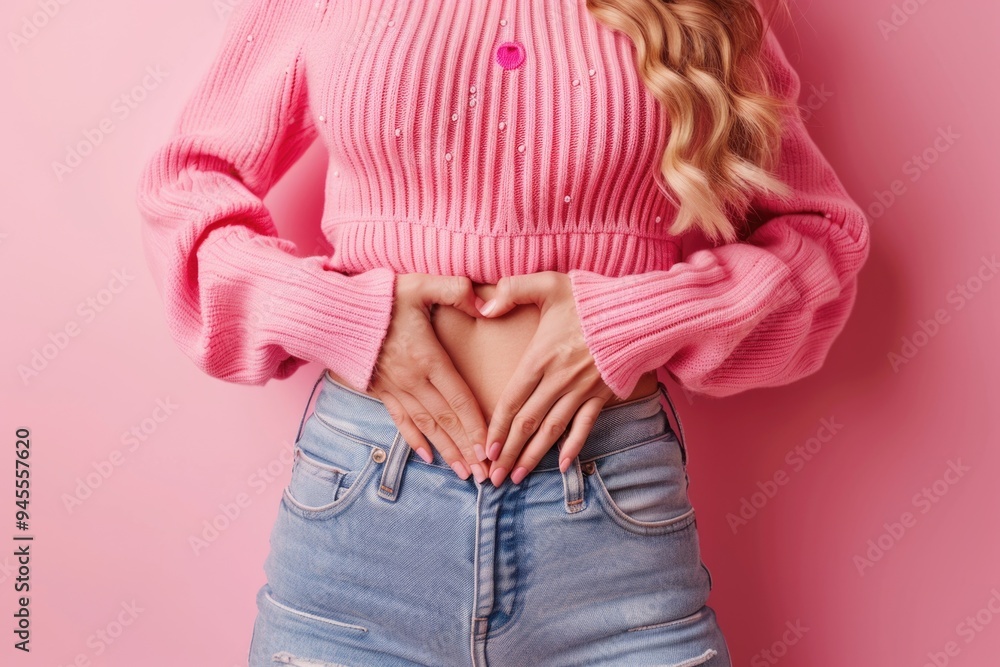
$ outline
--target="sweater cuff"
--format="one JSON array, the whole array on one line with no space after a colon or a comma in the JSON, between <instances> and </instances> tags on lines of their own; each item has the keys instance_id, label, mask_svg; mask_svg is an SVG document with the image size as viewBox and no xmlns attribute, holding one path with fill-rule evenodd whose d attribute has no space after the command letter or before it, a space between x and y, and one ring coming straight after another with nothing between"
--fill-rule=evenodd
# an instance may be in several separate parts
<instances>
[{"instance_id":1,"label":"sweater cuff","mask_svg":"<svg viewBox=\"0 0 1000 667\"><path fill-rule=\"evenodd\" d=\"M241 225L226 225L212 231L199 246L197 254L200 299L205 306L201 358L238 366L222 373L235 381L258 383L267 378L240 377L241 372L283 364L276 377L286 376L306 361L315 361L336 372L355 390L367 392L376 362L390 323L394 297L395 271L381 266L357 275L347 275L330 268L328 257L318 255L301 258L293 254L295 243L280 237L256 234ZM215 344L229 349L209 349ZM252 358L264 354L271 360Z\"/></svg>"},{"instance_id":2,"label":"sweater cuff","mask_svg":"<svg viewBox=\"0 0 1000 667\"><path fill-rule=\"evenodd\" d=\"M789 269L770 253L747 244L732 244L715 250L715 256L726 255L730 260L741 259L745 268L737 279L713 261L679 263L671 270L612 277L586 270L574 269L568 272L584 338L603 380L618 398L625 399L631 394L643 374L661 368L669 361L688 353L707 372L721 364L739 343L772 312L800 300L800 293L789 279Z\"/></svg>"}]
</instances>

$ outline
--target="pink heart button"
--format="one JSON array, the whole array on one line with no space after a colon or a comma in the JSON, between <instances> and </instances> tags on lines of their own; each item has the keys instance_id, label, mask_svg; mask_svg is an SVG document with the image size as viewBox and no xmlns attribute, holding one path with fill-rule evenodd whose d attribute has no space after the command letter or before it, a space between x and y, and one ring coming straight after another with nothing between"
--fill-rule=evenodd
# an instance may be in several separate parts
<instances>
[{"instance_id":1,"label":"pink heart button","mask_svg":"<svg viewBox=\"0 0 1000 667\"><path fill-rule=\"evenodd\" d=\"M496 57L499 64L507 70L515 69L521 65L525 58L525 49L522 43L518 41L509 41L501 44L497 50Z\"/></svg>"}]
</instances>

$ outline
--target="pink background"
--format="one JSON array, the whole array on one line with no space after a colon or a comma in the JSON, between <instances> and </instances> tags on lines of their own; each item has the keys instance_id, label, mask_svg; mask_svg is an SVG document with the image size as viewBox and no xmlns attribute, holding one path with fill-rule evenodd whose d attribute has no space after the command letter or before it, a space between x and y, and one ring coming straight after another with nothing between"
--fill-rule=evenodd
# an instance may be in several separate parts
<instances>
[{"instance_id":1,"label":"pink background","mask_svg":"<svg viewBox=\"0 0 1000 667\"><path fill-rule=\"evenodd\" d=\"M995 2L842 2L793 5L796 24L779 30L787 53L801 75L811 131L850 191L872 216L873 244L854 315L821 373L795 384L717 400L687 397L670 382L688 437L692 497L698 511L703 557L716 582L711 598L737 664L829 667L848 665L994 665L1000 649L1000 502L997 498L1000 281L983 261L1000 249L996 64L1000 10ZM244 665L270 528L289 469L283 454L291 446L318 366L260 388L230 384L202 375L173 345L141 251L134 187L140 165L159 144L218 46L227 0L155 3L115 0L68 3L6 0L0 22L9 38L2 56L5 214L0 221L0 271L3 281L0 441L8 463L0 480L0 608L4 665ZM13 469L15 428L31 428L31 654L12 650L15 603ZM284 232L307 254L316 249L325 155L317 143L266 198ZM71 173L58 177L51 166L98 127L113 128ZM250 502L197 554L189 542L242 493ZM60 332L76 325L43 370L24 381L17 370ZM45 3L59 10L16 49L10 42ZM109 474L78 504L66 507L82 479L102 468ZM889 354L907 351L911 358L894 369ZM757 508L734 526L745 500ZM134 102L126 117L121 96Z\"/></svg>"}]
</instances>

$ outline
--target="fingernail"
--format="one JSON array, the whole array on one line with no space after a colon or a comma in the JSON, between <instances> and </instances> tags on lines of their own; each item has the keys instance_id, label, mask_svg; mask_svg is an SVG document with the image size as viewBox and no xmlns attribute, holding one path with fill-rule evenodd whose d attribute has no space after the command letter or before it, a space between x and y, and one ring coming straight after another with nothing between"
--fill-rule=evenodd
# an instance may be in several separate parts
<instances>
[{"instance_id":1,"label":"fingernail","mask_svg":"<svg viewBox=\"0 0 1000 667\"><path fill-rule=\"evenodd\" d=\"M562 458L559 463L559 467L560 471L564 473L568 468L570 463L570 459Z\"/></svg>"},{"instance_id":2,"label":"fingernail","mask_svg":"<svg viewBox=\"0 0 1000 667\"><path fill-rule=\"evenodd\" d=\"M502 482L507 469L500 467L493 471L490 479L494 485L498 487Z\"/></svg>"},{"instance_id":3,"label":"fingernail","mask_svg":"<svg viewBox=\"0 0 1000 667\"><path fill-rule=\"evenodd\" d=\"M471 466L473 475L478 483L482 483L487 477L482 465L476 463Z\"/></svg>"},{"instance_id":4,"label":"fingernail","mask_svg":"<svg viewBox=\"0 0 1000 667\"><path fill-rule=\"evenodd\" d=\"M433 463L433 456L429 449L425 446L421 447L417 450L418 455L427 463Z\"/></svg>"},{"instance_id":5,"label":"fingernail","mask_svg":"<svg viewBox=\"0 0 1000 667\"><path fill-rule=\"evenodd\" d=\"M493 443L490 447L489 452L489 459L496 461L499 457L502 445L499 441Z\"/></svg>"},{"instance_id":6,"label":"fingernail","mask_svg":"<svg viewBox=\"0 0 1000 667\"><path fill-rule=\"evenodd\" d=\"M468 469L462 461L457 460L450 464L452 468L456 473L460 477L464 480L468 477L470 473Z\"/></svg>"},{"instance_id":7,"label":"fingernail","mask_svg":"<svg viewBox=\"0 0 1000 667\"><path fill-rule=\"evenodd\" d=\"M481 308L485 302L482 298L477 295L475 299L475 304L477 309L481 309Z\"/></svg>"},{"instance_id":8,"label":"fingernail","mask_svg":"<svg viewBox=\"0 0 1000 667\"><path fill-rule=\"evenodd\" d=\"M478 307L482 315L488 315L493 309L495 305L495 299L491 299L486 302L482 307Z\"/></svg>"},{"instance_id":9,"label":"fingernail","mask_svg":"<svg viewBox=\"0 0 1000 667\"><path fill-rule=\"evenodd\" d=\"M514 484L518 484L521 482L528 472L527 468L523 466L517 466L512 473L510 479Z\"/></svg>"},{"instance_id":10,"label":"fingernail","mask_svg":"<svg viewBox=\"0 0 1000 667\"><path fill-rule=\"evenodd\" d=\"M475 444L474 449L476 456L480 461L488 459L484 448L482 444Z\"/></svg>"}]
</instances>

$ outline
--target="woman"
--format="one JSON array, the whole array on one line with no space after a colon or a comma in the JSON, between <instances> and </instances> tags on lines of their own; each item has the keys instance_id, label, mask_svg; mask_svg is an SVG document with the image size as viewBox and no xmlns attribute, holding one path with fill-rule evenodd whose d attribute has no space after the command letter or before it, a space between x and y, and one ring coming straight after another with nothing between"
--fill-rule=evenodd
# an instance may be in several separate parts
<instances>
[{"instance_id":1,"label":"woman","mask_svg":"<svg viewBox=\"0 0 1000 667\"><path fill-rule=\"evenodd\" d=\"M245 0L230 20L221 51L182 114L172 137L149 161L137 190L145 245L175 340L205 373L231 382L261 385L316 360L324 369L314 411L299 424L293 470L273 529L250 650L250 665L731 665L729 650L707 597L711 589L687 492L687 450L665 416L657 368L691 392L720 398L754 387L787 384L818 370L852 309L869 238L864 216L808 135L796 106L800 83L758 7L748 0L419 1ZM298 257L295 244L280 237L261 198L319 136L330 154L322 228L333 254Z\"/></svg>"}]
</instances>

